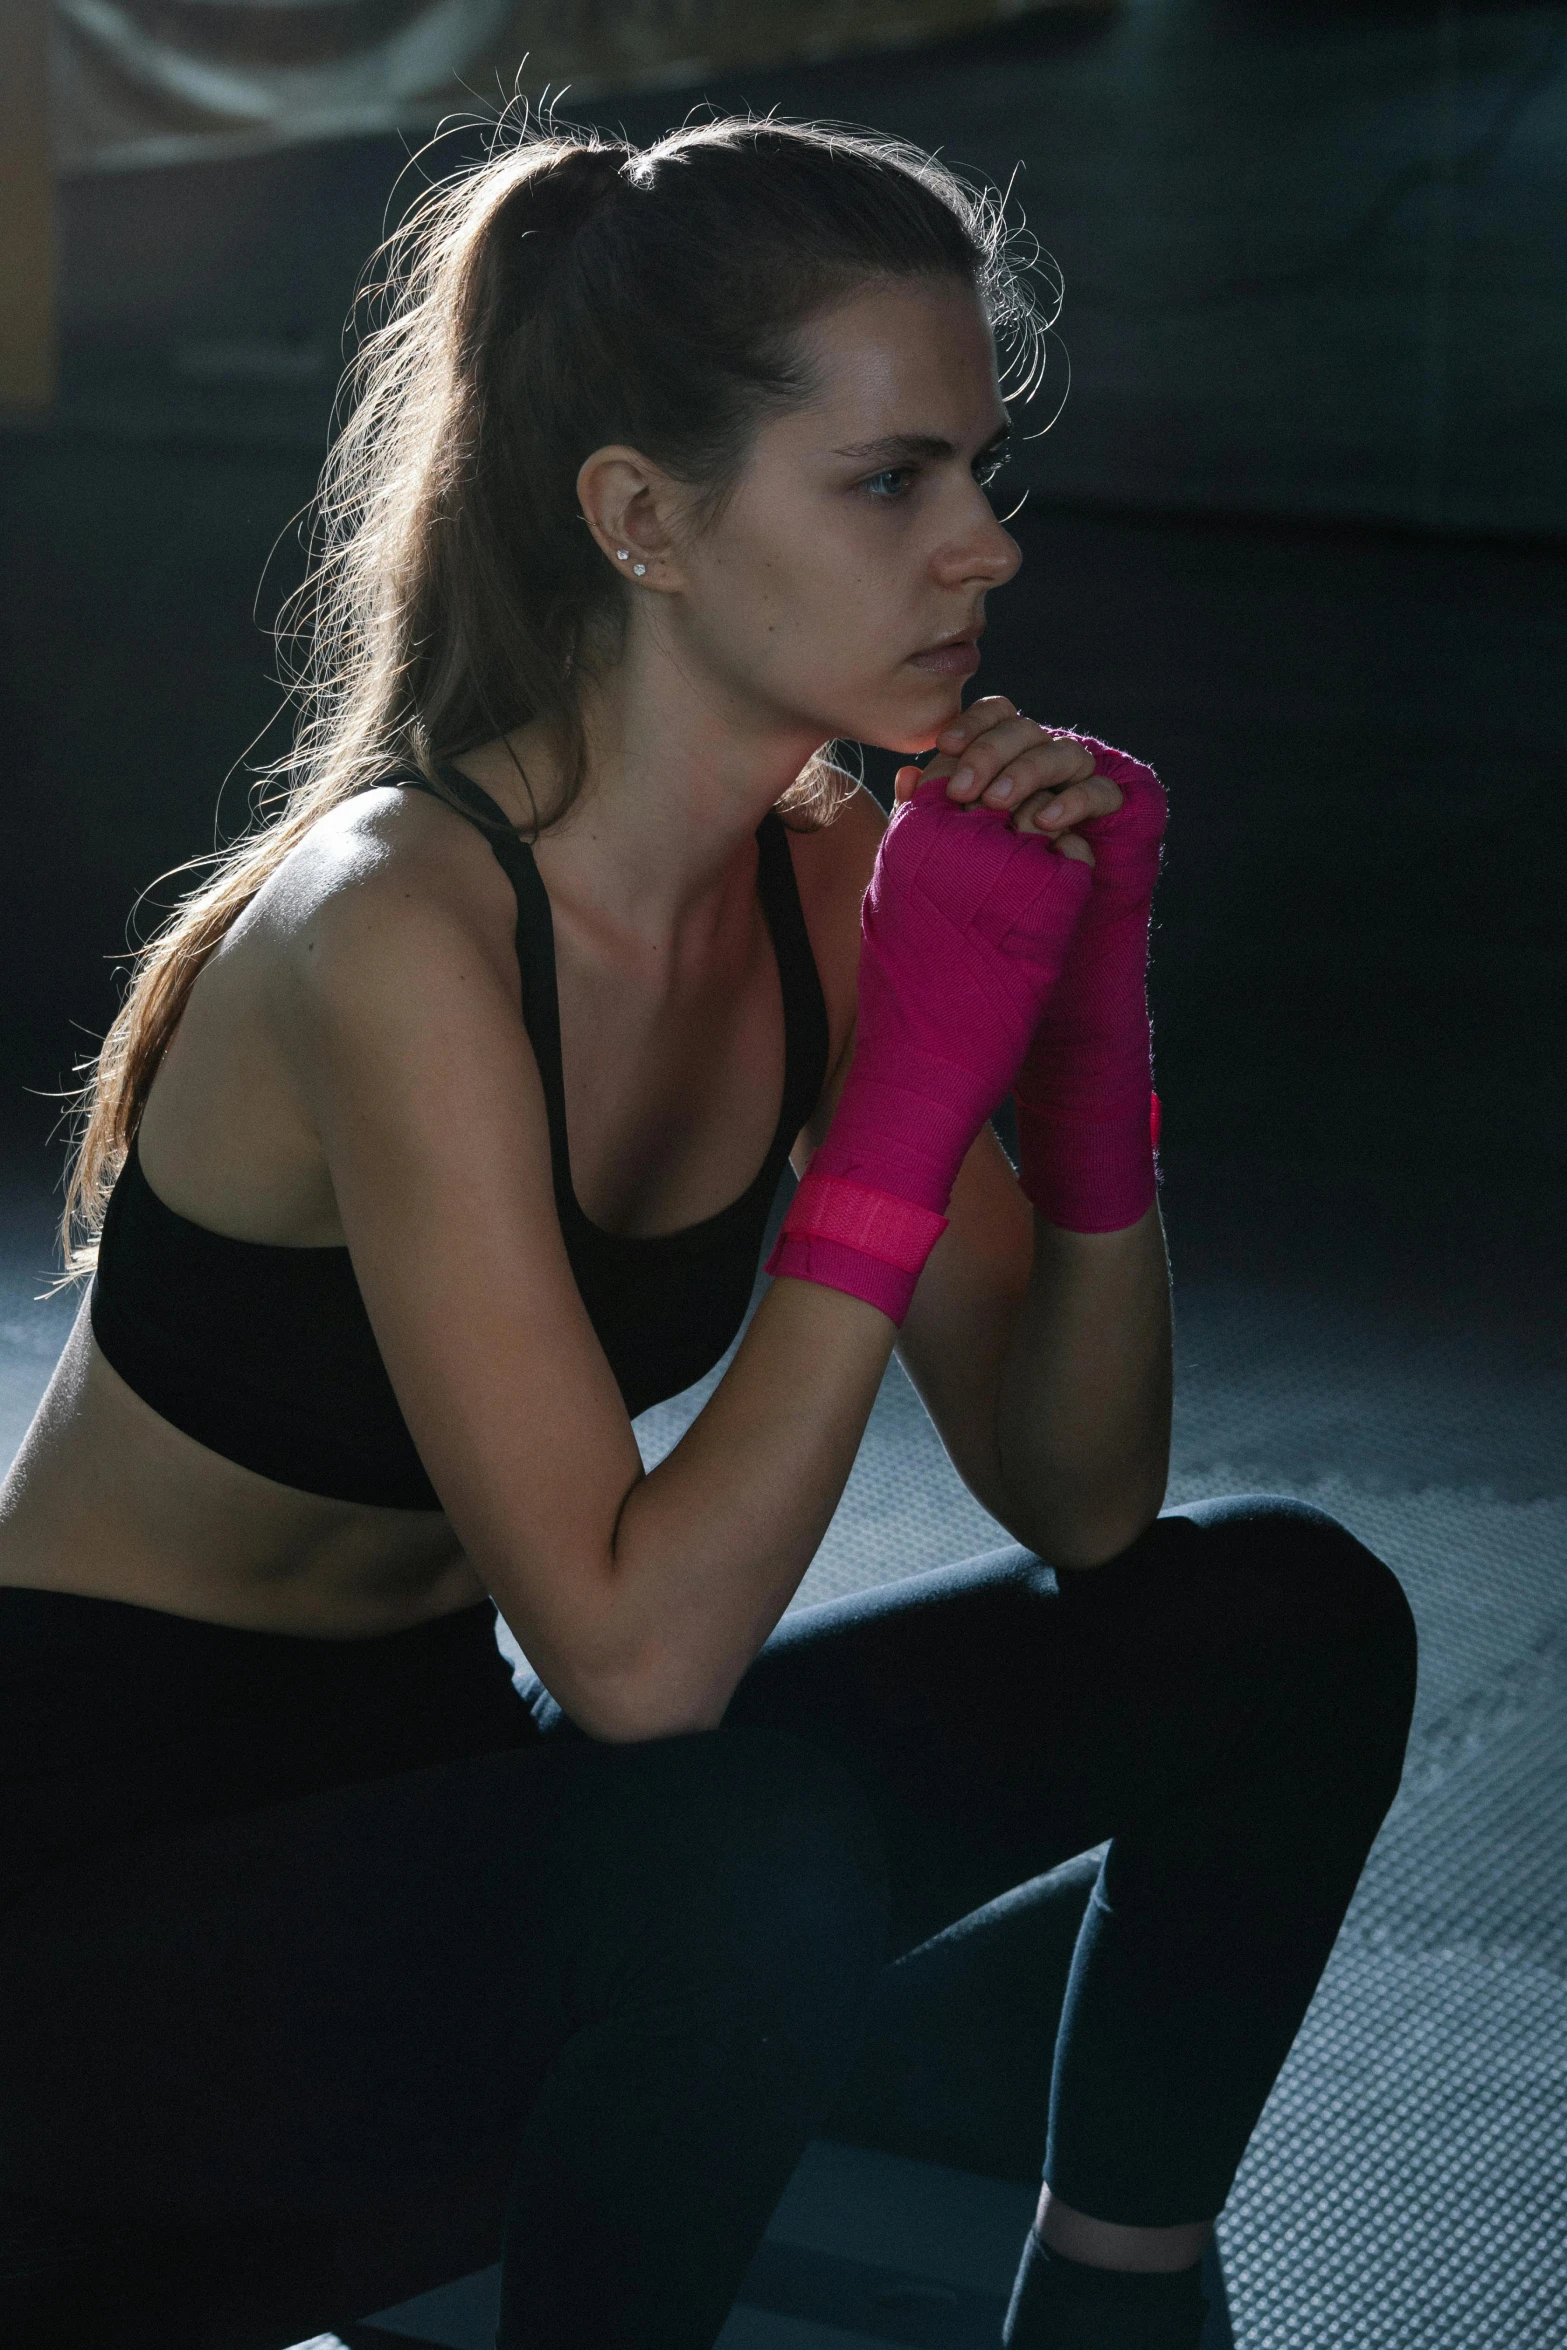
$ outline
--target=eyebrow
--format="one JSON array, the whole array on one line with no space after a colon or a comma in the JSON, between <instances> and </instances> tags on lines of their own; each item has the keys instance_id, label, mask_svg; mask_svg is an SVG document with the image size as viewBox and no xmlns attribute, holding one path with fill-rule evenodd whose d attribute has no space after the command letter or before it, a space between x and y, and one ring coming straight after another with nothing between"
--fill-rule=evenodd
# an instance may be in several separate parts
<instances>
[{"instance_id":1,"label":"eyebrow","mask_svg":"<svg viewBox=\"0 0 1567 2350\"><path fill-rule=\"evenodd\" d=\"M918 434L895 434L862 443L836 448L832 454L854 462L879 462L888 466L916 459L940 461L956 457L959 453L956 445L944 437ZM1013 439L1013 428L1010 421L1001 425L976 454L976 459L993 453Z\"/></svg>"}]
</instances>

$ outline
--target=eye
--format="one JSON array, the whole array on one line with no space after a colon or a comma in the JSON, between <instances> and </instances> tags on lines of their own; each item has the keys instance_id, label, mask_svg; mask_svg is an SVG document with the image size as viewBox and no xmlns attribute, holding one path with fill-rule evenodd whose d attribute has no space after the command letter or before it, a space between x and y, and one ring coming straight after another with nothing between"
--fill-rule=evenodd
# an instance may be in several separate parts
<instances>
[{"instance_id":1,"label":"eye","mask_svg":"<svg viewBox=\"0 0 1567 2350\"><path fill-rule=\"evenodd\" d=\"M859 486L878 502L894 502L904 494L906 485L913 477L915 468L904 466L885 469L869 478Z\"/></svg>"}]
</instances>

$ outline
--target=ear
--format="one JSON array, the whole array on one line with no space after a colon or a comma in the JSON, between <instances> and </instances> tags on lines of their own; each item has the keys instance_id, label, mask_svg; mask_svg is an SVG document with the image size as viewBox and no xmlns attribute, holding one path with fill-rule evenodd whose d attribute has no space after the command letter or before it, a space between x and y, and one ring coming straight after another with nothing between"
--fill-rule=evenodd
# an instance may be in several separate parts
<instances>
[{"instance_id":1,"label":"ear","mask_svg":"<svg viewBox=\"0 0 1567 2350\"><path fill-rule=\"evenodd\" d=\"M636 588L672 592L684 584L676 551L679 492L669 477L632 447L614 444L593 451L578 472L576 487L583 516L612 569Z\"/></svg>"}]
</instances>

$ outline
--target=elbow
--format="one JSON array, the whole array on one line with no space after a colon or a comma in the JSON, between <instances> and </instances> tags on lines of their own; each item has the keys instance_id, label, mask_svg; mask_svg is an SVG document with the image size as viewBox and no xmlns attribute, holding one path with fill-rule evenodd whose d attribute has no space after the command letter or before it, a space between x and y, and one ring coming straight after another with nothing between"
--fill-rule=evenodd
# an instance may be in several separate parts
<instances>
[{"instance_id":1,"label":"elbow","mask_svg":"<svg viewBox=\"0 0 1567 2350\"><path fill-rule=\"evenodd\" d=\"M1064 1443L1043 1457L1038 1450L999 1443L997 1465L1008 1507L989 1506L1014 1537L1048 1564L1072 1571L1090 1570L1110 1563L1132 1547L1157 1519L1167 1496L1170 1460L1168 1415L1151 1427L1137 1430L1129 1443L1099 1446L1090 1442Z\"/></svg>"},{"instance_id":2,"label":"elbow","mask_svg":"<svg viewBox=\"0 0 1567 2350\"><path fill-rule=\"evenodd\" d=\"M1166 1496L1164 1480L1136 1495L1122 1494L1097 1506L1028 1511L1006 1521L1013 1535L1048 1565L1073 1573L1090 1571L1114 1562L1134 1547L1157 1520Z\"/></svg>"},{"instance_id":3,"label":"elbow","mask_svg":"<svg viewBox=\"0 0 1567 2350\"><path fill-rule=\"evenodd\" d=\"M690 1654L700 1643L675 1638L671 1628L648 1624L646 1607L628 1608L611 1564L581 1565L565 1586L540 1595L536 1579L510 1562L487 1577L488 1585L521 1650L556 1708L585 1736L602 1743L640 1743L719 1727L740 1674L721 1659Z\"/></svg>"},{"instance_id":4,"label":"elbow","mask_svg":"<svg viewBox=\"0 0 1567 2350\"><path fill-rule=\"evenodd\" d=\"M1050 1564L1071 1572L1089 1571L1115 1562L1131 1550L1157 1520L1163 1499L1162 1492L1157 1500L1135 1511L1110 1513L1093 1522L1076 1525L1064 1530L1065 1539L1059 1540L1044 1554Z\"/></svg>"},{"instance_id":5,"label":"elbow","mask_svg":"<svg viewBox=\"0 0 1567 2350\"><path fill-rule=\"evenodd\" d=\"M719 1727L723 1710L695 1709L669 1703L629 1700L620 1692L595 1691L569 1702L562 1701L563 1710L584 1734L601 1743L639 1743L692 1734Z\"/></svg>"},{"instance_id":6,"label":"elbow","mask_svg":"<svg viewBox=\"0 0 1567 2350\"><path fill-rule=\"evenodd\" d=\"M1052 1567L1073 1574L1090 1572L1114 1562L1132 1549L1153 1520L1138 1525L1125 1539L1107 1534L1097 1540L1055 1542L1038 1554Z\"/></svg>"},{"instance_id":7,"label":"elbow","mask_svg":"<svg viewBox=\"0 0 1567 2350\"><path fill-rule=\"evenodd\" d=\"M565 1670L546 1682L564 1712L586 1736L603 1743L641 1743L715 1729L721 1724L732 1691L727 1688L720 1694L692 1688L688 1675L683 1678L670 1671L667 1660L620 1661L612 1668Z\"/></svg>"}]
</instances>

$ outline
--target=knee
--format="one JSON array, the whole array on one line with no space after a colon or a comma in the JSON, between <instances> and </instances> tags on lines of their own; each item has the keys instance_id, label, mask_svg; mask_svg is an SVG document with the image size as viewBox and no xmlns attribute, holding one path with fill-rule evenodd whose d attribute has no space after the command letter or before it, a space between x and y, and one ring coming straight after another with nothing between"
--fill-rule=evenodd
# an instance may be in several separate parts
<instances>
[{"instance_id":1,"label":"knee","mask_svg":"<svg viewBox=\"0 0 1567 2350\"><path fill-rule=\"evenodd\" d=\"M1338 1739L1356 1746L1373 1775L1387 1775L1387 1800L1397 1785L1414 1704L1418 1657L1416 1627L1407 1597L1391 1568L1328 1512L1298 1498L1259 1495L1229 1498L1217 1506L1209 1527L1238 1539L1247 1567L1232 1589L1246 1594L1253 1616L1266 1616L1292 1698Z\"/></svg>"},{"instance_id":2,"label":"knee","mask_svg":"<svg viewBox=\"0 0 1567 2350\"><path fill-rule=\"evenodd\" d=\"M1412 1611L1399 1579L1387 1564L1325 1510L1304 1501L1275 1501L1272 1518L1276 1538L1299 1593L1299 1628L1307 1654L1318 1654L1339 1673L1349 1672L1380 1693L1387 1713L1405 1723L1413 1703L1417 1666L1417 1635Z\"/></svg>"}]
</instances>

